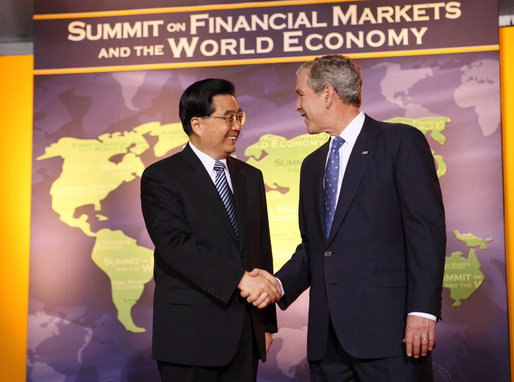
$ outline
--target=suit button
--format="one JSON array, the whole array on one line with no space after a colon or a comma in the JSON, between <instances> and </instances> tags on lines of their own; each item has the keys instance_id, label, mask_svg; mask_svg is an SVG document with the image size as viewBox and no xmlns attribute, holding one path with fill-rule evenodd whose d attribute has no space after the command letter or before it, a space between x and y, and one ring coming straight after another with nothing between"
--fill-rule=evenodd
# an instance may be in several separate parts
<instances>
[{"instance_id":1,"label":"suit button","mask_svg":"<svg viewBox=\"0 0 514 382\"><path fill-rule=\"evenodd\" d=\"M240 255L241 257L245 257L247 255L243 252L241 252Z\"/></svg>"},{"instance_id":2,"label":"suit button","mask_svg":"<svg viewBox=\"0 0 514 382\"><path fill-rule=\"evenodd\" d=\"M325 257L330 257L332 254L332 252L330 251L325 251L324 254Z\"/></svg>"}]
</instances>

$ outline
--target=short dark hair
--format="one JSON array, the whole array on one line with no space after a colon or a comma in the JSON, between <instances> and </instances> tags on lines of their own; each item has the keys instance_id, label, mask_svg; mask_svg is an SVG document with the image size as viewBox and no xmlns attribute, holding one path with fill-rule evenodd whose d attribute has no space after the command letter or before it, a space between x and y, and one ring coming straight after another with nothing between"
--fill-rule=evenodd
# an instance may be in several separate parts
<instances>
[{"instance_id":1,"label":"short dark hair","mask_svg":"<svg viewBox=\"0 0 514 382\"><path fill-rule=\"evenodd\" d=\"M182 125L185 132L188 136L192 134L191 118L196 117L203 117L211 115L215 111L212 106L212 100L215 95L231 95L235 96L235 87L230 81L222 79L210 78L198 81L190 85L183 93L180 99L179 106L179 114Z\"/></svg>"}]
</instances>

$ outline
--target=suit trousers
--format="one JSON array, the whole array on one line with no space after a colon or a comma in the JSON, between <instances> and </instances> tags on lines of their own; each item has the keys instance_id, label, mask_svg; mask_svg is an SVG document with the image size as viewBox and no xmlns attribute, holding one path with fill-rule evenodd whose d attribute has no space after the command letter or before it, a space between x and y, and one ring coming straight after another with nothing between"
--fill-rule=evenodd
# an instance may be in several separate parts
<instances>
[{"instance_id":1,"label":"suit trousers","mask_svg":"<svg viewBox=\"0 0 514 382\"><path fill-rule=\"evenodd\" d=\"M245 315L245 317L240 341L233 360L228 365L220 367L206 367L174 364L158 361L157 362L162 382L255 382L257 376L258 356L258 352L254 337L251 316L248 309Z\"/></svg>"},{"instance_id":2,"label":"suit trousers","mask_svg":"<svg viewBox=\"0 0 514 382\"><path fill-rule=\"evenodd\" d=\"M416 359L405 356L374 359L359 359L352 356L345 351L339 342L331 322L327 342L327 347L323 358L319 361L309 363L311 382L433 382L433 376L431 354L430 352L427 356Z\"/></svg>"}]
</instances>

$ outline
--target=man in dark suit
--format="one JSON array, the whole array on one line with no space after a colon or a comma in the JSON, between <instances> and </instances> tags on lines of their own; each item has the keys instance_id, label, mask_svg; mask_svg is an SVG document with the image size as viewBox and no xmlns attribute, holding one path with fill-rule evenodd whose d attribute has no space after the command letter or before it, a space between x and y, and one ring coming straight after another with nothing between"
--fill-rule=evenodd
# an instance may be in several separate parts
<instances>
[{"instance_id":1,"label":"man in dark suit","mask_svg":"<svg viewBox=\"0 0 514 382\"><path fill-rule=\"evenodd\" d=\"M446 239L442 197L430 148L423 134L411 126L379 122L360 112L362 82L360 68L347 57L334 55L317 58L302 65L297 72L297 99L295 108L304 118L309 134L325 132L331 136L328 142L305 158L301 169L299 219L302 242L292 257L275 276L282 282L284 294L278 305L285 310L304 290L310 287L310 297L308 329L308 358L312 381L375 381L380 382L433 381L430 351L434 348L436 322L440 315ZM257 294L247 299L259 305L267 298ZM255 271L251 274L269 276L263 271Z\"/></svg>"},{"instance_id":2,"label":"man in dark suit","mask_svg":"<svg viewBox=\"0 0 514 382\"><path fill-rule=\"evenodd\" d=\"M157 361L163 381L255 381L258 359L264 360L272 340L271 333L276 332L276 318L274 304L260 310L248 303L239 294L243 292L264 295L265 305L278 299L281 293L264 276L250 277L248 271L256 267L272 272L272 259L264 185L261 172L247 164L229 156L236 148L236 141L246 117L237 104L233 83L219 79L206 79L193 84L186 89L180 99L179 114L185 131L191 139L183 151L153 164L144 171L141 181L141 201L146 227L155 246L155 282L152 355Z\"/></svg>"}]
</instances>

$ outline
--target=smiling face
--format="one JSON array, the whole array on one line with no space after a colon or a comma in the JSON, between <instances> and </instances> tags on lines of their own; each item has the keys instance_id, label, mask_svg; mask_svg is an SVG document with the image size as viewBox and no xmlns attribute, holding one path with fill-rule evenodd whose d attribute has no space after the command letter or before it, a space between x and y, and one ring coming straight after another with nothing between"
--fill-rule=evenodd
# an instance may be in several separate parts
<instances>
[{"instance_id":1,"label":"smiling face","mask_svg":"<svg viewBox=\"0 0 514 382\"><path fill-rule=\"evenodd\" d=\"M327 110L326 111L324 100L324 92L317 93L308 85L308 79L310 71L309 69L305 69L298 74L296 91L297 95L297 99L295 105L295 110L301 114L304 119L307 126L307 130L309 134L317 134L325 131L324 122Z\"/></svg>"},{"instance_id":2,"label":"smiling face","mask_svg":"<svg viewBox=\"0 0 514 382\"><path fill-rule=\"evenodd\" d=\"M233 95L215 95L212 99L212 107L214 111L210 116L204 117L192 117L191 122L193 133L190 138L194 146L206 154L217 160L225 158L236 150L236 141L241 130L241 124L236 121L230 128L225 119L215 117L226 117L231 116L240 111L237 101Z\"/></svg>"}]
</instances>

